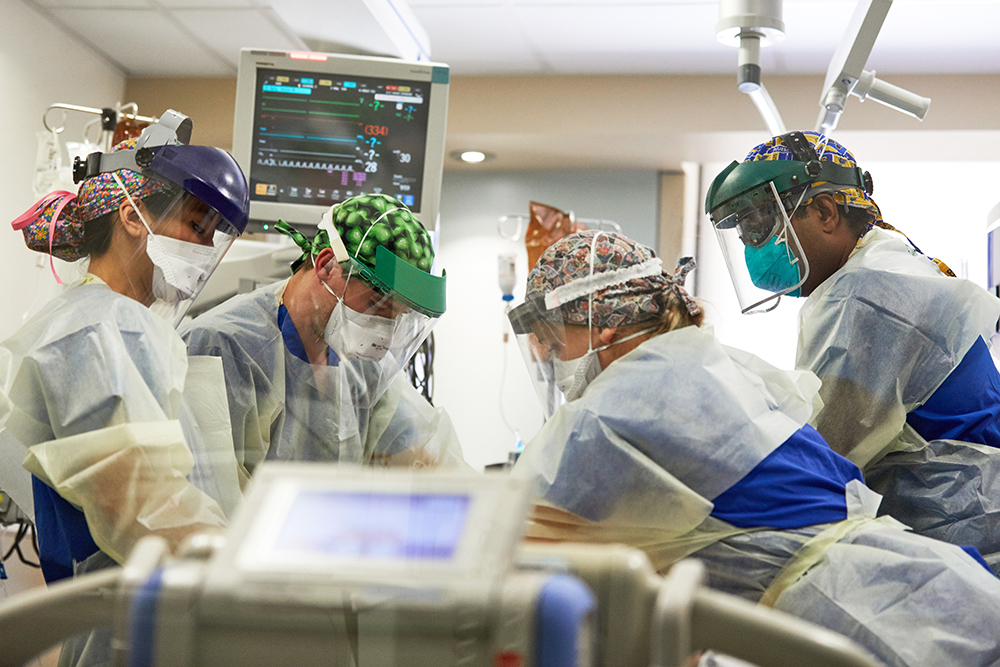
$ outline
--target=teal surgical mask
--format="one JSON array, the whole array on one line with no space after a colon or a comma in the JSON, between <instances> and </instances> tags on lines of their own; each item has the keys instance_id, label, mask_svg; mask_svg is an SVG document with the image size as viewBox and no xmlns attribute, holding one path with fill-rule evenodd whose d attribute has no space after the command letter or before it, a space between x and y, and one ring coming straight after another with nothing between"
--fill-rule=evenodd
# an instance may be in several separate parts
<instances>
[{"instance_id":1,"label":"teal surgical mask","mask_svg":"<svg viewBox=\"0 0 1000 667\"><path fill-rule=\"evenodd\" d=\"M781 292L800 283L799 260L789 249L784 232L776 235L759 248L744 246L745 263L752 281L756 287L775 293ZM800 286L786 294L795 297L801 296Z\"/></svg>"}]
</instances>

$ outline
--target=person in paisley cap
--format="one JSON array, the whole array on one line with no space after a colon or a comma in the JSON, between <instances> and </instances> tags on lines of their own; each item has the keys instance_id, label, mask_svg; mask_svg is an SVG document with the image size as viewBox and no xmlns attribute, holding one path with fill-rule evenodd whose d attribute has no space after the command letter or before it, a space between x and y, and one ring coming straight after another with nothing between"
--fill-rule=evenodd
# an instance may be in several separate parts
<instances>
[{"instance_id":1,"label":"person in paisley cap","mask_svg":"<svg viewBox=\"0 0 1000 667\"><path fill-rule=\"evenodd\" d=\"M705 203L725 252L733 252L728 264L739 293L746 272L770 299L776 293L807 297L800 311L796 367L816 373L822 382L823 409L811 421L834 449L862 468L869 486L884 496L880 511L891 515L922 534L979 549L994 570L1000 572L1000 393L1000 377L988 345L1000 314L1000 301L975 283L959 278L941 261L924 255L907 237L886 222L873 198L872 177L860 169L852 153L835 141L811 131L778 136L754 148L742 163L734 162L715 178Z\"/></svg>"},{"instance_id":2,"label":"person in paisley cap","mask_svg":"<svg viewBox=\"0 0 1000 667\"><path fill-rule=\"evenodd\" d=\"M0 435L6 445L25 446L23 469L0 465L0 488L16 490L27 472L29 492L15 501L33 516L43 574L49 583L122 564L140 539L152 535L163 539L172 551L194 533L223 530L242 498L228 428L208 428L205 417L226 404L221 364L191 361L175 328L247 221L249 186L235 158L218 148L185 144L191 121L170 110L137 137L118 144L112 152L91 154L76 172L80 192L57 191L46 196L12 223L31 249L68 261L86 260L86 276L68 286L0 346ZM111 665L111 627L104 627L71 639L62 646L60 665Z\"/></svg>"},{"instance_id":3,"label":"person in paisley cap","mask_svg":"<svg viewBox=\"0 0 1000 667\"><path fill-rule=\"evenodd\" d=\"M971 551L911 533L891 517L875 517L879 497L864 485L859 468L832 450L808 422L820 384L813 373L781 371L751 354L720 344L682 283L694 261L682 260L676 270L668 273L650 249L618 234L588 231L567 236L546 249L528 276L525 300L509 313L531 376L536 378L544 407L556 406L541 429L527 444L511 474L529 479L539 495L527 535L531 540L624 543L642 549L660 573L688 555L705 563L708 586L789 613L850 637L888 666L997 665L1000 582Z\"/></svg>"},{"instance_id":4,"label":"person in paisley cap","mask_svg":"<svg viewBox=\"0 0 1000 667\"><path fill-rule=\"evenodd\" d=\"M434 253L429 234L404 204L388 195L374 194L349 198L326 211L312 239L281 221L275 229L296 241L303 253L291 266L292 277L226 301L181 327L190 354L220 357L224 365L236 456L246 479L263 460L316 461L402 466L465 466L460 445L447 412L431 406L408 381L403 370L445 310L445 276L431 274Z\"/></svg>"}]
</instances>

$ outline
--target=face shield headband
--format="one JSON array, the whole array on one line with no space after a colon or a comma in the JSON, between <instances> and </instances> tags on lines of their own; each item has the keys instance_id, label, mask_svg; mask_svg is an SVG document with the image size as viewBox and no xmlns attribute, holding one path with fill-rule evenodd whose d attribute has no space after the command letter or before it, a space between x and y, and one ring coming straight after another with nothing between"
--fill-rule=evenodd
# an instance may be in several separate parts
<instances>
[{"instance_id":1,"label":"face shield headband","mask_svg":"<svg viewBox=\"0 0 1000 667\"><path fill-rule=\"evenodd\" d=\"M741 310L745 314L770 311L777 306L777 299L784 294L798 296L802 285L808 277L808 261L791 224L793 214L811 195L843 188L870 188L870 180L860 169L814 159L808 161L784 159L732 163L713 180L706 197L706 210L711 220L733 282Z\"/></svg>"},{"instance_id":2,"label":"face shield headband","mask_svg":"<svg viewBox=\"0 0 1000 667\"><path fill-rule=\"evenodd\" d=\"M333 226L329 216L323 216L316 239L311 243L285 223L281 222L277 228L283 233L292 237L305 253L315 255L328 244L333 251L337 262L347 265L353 275L357 275L374 288L416 311L432 318L440 317L446 310L446 272L442 271L442 276L436 276L413 265L395 254L385 246L378 244L375 249L374 266L369 266L350 254L338 232ZM371 223L358 244L360 250L375 227L387 215L401 209L389 208Z\"/></svg>"},{"instance_id":3,"label":"face shield headband","mask_svg":"<svg viewBox=\"0 0 1000 667\"><path fill-rule=\"evenodd\" d=\"M237 236L243 232L248 222L249 190L245 176L233 157L225 151L214 147L188 145L192 125L190 119L169 109L159 121L145 128L132 147L107 153L96 152L74 162L73 173L74 181L78 183L103 173L114 172L125 169L168 185L180 188L218 212L221 217L219 227L227 234Z\"/></svg>"}]
</instances>

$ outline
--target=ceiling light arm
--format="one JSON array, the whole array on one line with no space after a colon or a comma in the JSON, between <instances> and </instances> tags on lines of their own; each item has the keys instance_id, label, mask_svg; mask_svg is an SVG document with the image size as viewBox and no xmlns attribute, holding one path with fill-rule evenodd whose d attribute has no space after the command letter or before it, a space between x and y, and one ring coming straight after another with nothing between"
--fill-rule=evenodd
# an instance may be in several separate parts
<instances>
[{"instance_id":1,"label":"ceiling light arm","mask_svg":"<svg viewBox=\"0 0 1000 667\"><path fill-rule=\"evenodd\" d=\"M849 95L853 94L863 100L872 99L923 121L931 100L875 78L875 71L863 70L893 0L860 0L857 6L842 40L831 61L820 100L820 111L815 131L829 135L836 127Z\"/></svg>"}]
</instances>

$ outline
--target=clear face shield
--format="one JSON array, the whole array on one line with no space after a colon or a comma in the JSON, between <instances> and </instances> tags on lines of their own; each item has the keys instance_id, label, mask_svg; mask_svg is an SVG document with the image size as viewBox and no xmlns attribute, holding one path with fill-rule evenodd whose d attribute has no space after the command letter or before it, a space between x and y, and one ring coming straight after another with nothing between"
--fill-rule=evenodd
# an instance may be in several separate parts
<instances>
[{"instance_id":1,"label":"clear face shield","mask_svg":"<svg viewBox=\"0 0 1000 667\"><path fill-rule=\"evenodd\" d=\"M352 258L340 263L340 280L321 283L337 301L324 330L324 339L338 358L337 363L344 372L352 374L357 381L351 383L354 402L361 407L372 407L385 392L389 385L404 368L430 334L444 310L444 276L433 276L400 259L382 245L376 249L376 265L373 269Z\"/></svg>"},{"instance_id":2,"label":"clear face shield","mask_svg":"<svg viewBox=\"0 0 1000 667\"><path fill-rule=\"evenodd\" d=\"M152 311L175 326L179 325L229 248L240 232L217 211L200 199L183 190L169 187L142 200L135 200L121 179L114 173L115 180L136 212L147 234L144 251L138 251L135 261L150 261L152 265L152 279L145 292Z\"/></svg>"},{"instance_id":3,"label":"clear face shield","mask_svg":"<svg viewBox=\"0 0 1000 667\"><path fill-rule=\"evenodd\" d=\"M809 276L809 263L791 224L791 217L804 200L806 189L791 194L783 201L772 181L767 181L708 211L737 294L742 313L749 314L773 310L782 295L799 296L801 287Z\"/></svg>"},{"instance_id":4,"label":"clear face shield","mask_svg":"<svg viewBox=\"0 0 1000 667\"><path fill-rule=\"evenodd\" d=\"M521 354L526 364L532 384L541 404L544 418L548 420L560 406L567 402L567 398L557 379L557 371L560 377L566 377L563 367L569 360L570 350L580 344L585 352L589 338L587 326L567 325L561 319L559 310L548 311L540 298L522 303L511 310L509 317Z\"/></svg>"}]
</instances>

